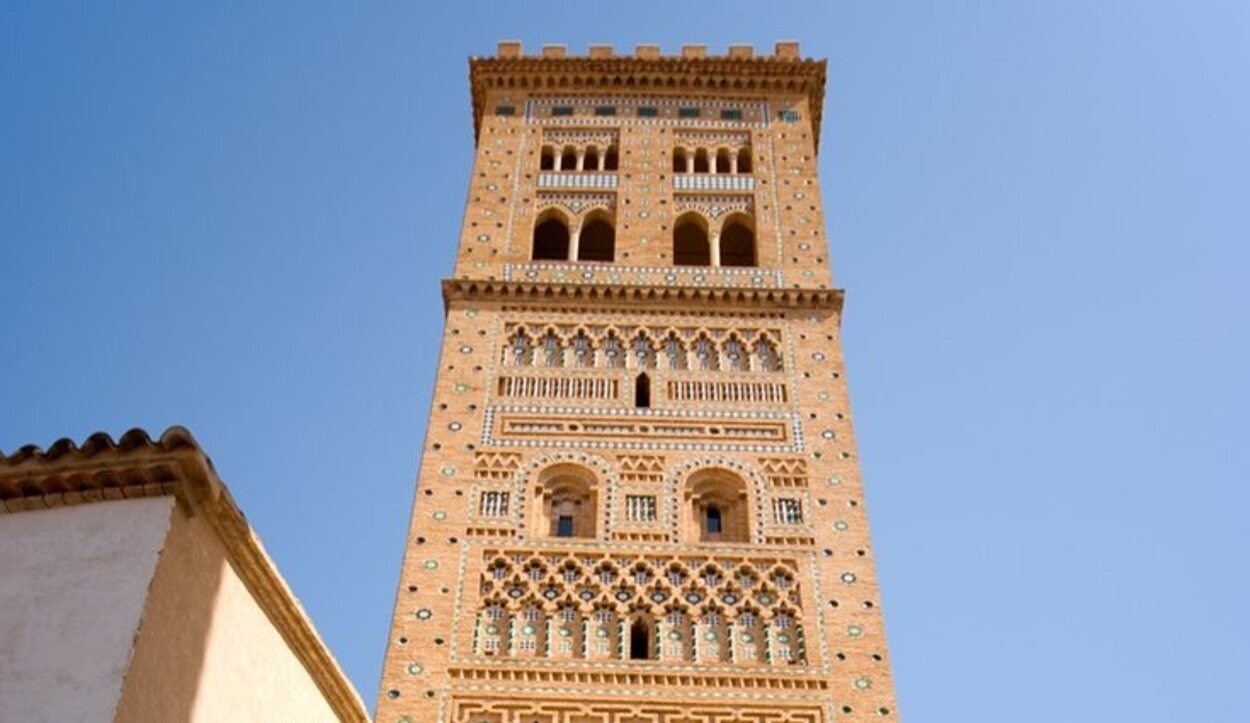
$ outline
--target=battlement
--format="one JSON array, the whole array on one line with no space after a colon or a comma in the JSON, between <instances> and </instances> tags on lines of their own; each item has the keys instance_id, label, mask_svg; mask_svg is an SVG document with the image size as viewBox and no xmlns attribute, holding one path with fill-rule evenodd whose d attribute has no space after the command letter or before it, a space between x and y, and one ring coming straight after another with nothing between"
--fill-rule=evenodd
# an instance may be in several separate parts
<instances>
[{"instance_id":1,"label":"battlement","mask_svg":"<svg viewBox=\"0 0 1250 723\"><path fill-rule=\"evenodd\" d=\"M799 42L790 40L778 41L771 55L756 56L754 47L749 44L731 44L724 56L709 56L707 46L703 44L684 44L677 55L664 55L660 46L655 44L637 44L632 55L616 55L612 45L591 43L585 56L569 56L567 44L543 44L538 55L524 56L522 42L513 40L504 40L497 44L496 58L511 60L526 58L563 58L582 57L592 59L625 58L631 57L636 59L651 60L666 58L696 59L715 58L797 61L801 59Z\"/></svg>"}]
</instances>

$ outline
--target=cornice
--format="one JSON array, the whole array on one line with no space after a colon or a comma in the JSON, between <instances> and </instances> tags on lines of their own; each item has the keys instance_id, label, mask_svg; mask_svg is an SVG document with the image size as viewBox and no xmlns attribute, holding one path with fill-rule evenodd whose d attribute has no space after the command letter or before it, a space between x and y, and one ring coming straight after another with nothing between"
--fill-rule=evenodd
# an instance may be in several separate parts
<instances>
[{"instance_id":1,"label":"cornice","mask_svg":"<svg viewBox=\"0 0 1250 723\"><path fill-rule=\"evenodd\" d=\"M442 285L445 307L458 300L504 301L576 304L595 303L611 303L637 306L736 309L813 309L841 313L844 296L842 289L700 287L611 284L553 283L465 279L444 279Z\"/></svg>"},{"instance_id":2,"label":"cornice","mask_svg":"<svg viewBox=\"0 0 1250 723\"><path fill-rule=\"evenodd\" d=\"M561 93L697 93L756 96L774 93L791 93L807 96L811 115L814 142L818 149L828 61L774 56L754 57L707 56L701 57L670 56L649 58L615 56L609 57L558 57L534 56L469 58L469 66L475 139L479 136L487 91L495 89L515 89L528 92L546 91Z\"/></svg>"},{"instance_id":3,"label":"cornice","mask_svg":"<svg viewBox=\"0 0 1250 723\"><path fill-rule=\"evenodd\" d=\"M45 451L31 444L10 455L0 452L0 514L112 500L172 495L178 498L192 514L203 517L220 541L234 570L319 687L340 721L368 723L368 711L270 558L201 448L188 430L175 425L154 441L141 429L131 429L116 442L104 432L91 435L81 446L62 438Z\"/></svg>"}]
</instances>

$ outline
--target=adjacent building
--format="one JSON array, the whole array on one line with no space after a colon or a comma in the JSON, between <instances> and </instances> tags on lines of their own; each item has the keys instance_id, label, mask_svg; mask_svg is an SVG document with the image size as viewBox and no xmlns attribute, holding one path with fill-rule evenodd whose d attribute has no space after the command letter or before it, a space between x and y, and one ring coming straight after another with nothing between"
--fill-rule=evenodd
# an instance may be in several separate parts
<instances>
[{"instance_id":1,"label":"adjacent building","mask_svg":"<svg viewBox=\"0 0 1250 723\"><path fill-rule=\"evenodd\" d=\"M175 426L155 440L135 429L116 440L99 433L79 445L63 439L46 450L28 446L0 460L0 720L28 723L206 723L258 721L369 721L367 711L272 563L202 450L186 430Z\"/></svg>"}]
</instances>

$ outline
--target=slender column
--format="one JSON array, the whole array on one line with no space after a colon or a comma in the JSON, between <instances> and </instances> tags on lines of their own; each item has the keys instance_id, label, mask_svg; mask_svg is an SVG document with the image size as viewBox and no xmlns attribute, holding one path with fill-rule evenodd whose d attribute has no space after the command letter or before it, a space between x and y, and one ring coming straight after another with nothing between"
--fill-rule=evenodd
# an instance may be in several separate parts
<instances>
[{"instance_id":1,"label":"slender column","mask_svg":"<svg viewBox=\"0 0 1250 723\"><path fill-rule=\"evenodd\" d=\"M718 267L721 265L720 242L720 234L718 229L716 232L712 233L709 240L710 242L710 254L711 266Z\"/></svg>"},{"instance_id":2,"label":"slender column","mask_svg":"<svg viewBox=\"0 0 1250 723\"><path fill-rule=\"evenodd\" d=\"M606 166L607 149L603 149L600 153L598 157L598 166L597 170L601 171L601 172L605 170Z\"/></svg>"},{"instance_id":3,"label":"slender column","mask_svg":"<svg viewBox=\"0 0 1250 723\"><path fill-rule=\"evenodd\" d=\"M578 148L576 155L576 170L581 172L584 168L585 152L585 148Z\"/></svg>"},{"instance_id":4,"label":"slender column","mask_svg":"<svg viewBox=\"0 0 1250 723\"><path fill-rule=\"evenodd\" d=\"M576 261L579 256L579 246L580 226L579 224L576 228L570 229L569 257L568 261Z\"/></svg>"},{"instance_id":5,"label":"slender column","mask_svg":"<svg viewBox=\"0 0 1250 723\"><path fill-rule=\"evenodd\" d=\"M737 153L731 153L729 158L730 166L730 174L738 174L738 157Z\"/></svg>"},{"instance_id":6,"label":"slender column","mask_svg":"<svg viewBox=\"0 0 1250 723\"><path fill-rule=\"evenodd\" d=\"M686 173L694 173L695 162L695 158L694 153L691 153L687 148L686 163Z\"/></svg>"},{"instance_id":7,"label":"slender column","mask_svg":"<svg viewBox=\"0 0 1250 723\"><path fill-rule=\"evenodd\" d=\"M718 173L718 152L712 149L709 153L709 173L714 174Z\"/></svg>"}]
</instances>

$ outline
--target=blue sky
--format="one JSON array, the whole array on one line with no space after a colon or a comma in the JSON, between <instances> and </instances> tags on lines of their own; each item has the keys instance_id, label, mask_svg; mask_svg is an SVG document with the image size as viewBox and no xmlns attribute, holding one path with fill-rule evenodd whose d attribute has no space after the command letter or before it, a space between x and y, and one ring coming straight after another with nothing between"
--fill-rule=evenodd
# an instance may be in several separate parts
<instances>
[{"instance_id":1,"label":"blue sky","mask_svg":"<svg viewBox=\"0 0 1250 723\"><path fill-rule=\"evenodd\" d=\"M3 3L0 21L0 450L103 430L186 424L198 436L333 650L371 705L376 692L443 321L437 280L450 272L472 154L466 57L493 53L495 40L615 45L705 43L719 53L730 43L801 39L805 55L830 59L821 166L836 282L848 290L844 340L902 716L912 721L1250 721L1250 609L1247 447L1250 197L1250 4L1137 2L489 3L207 3L201 4Z\"/></svg>"}]
</instances>

